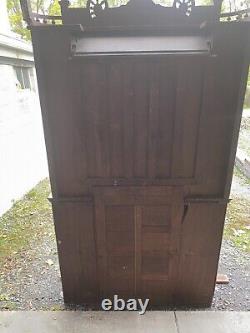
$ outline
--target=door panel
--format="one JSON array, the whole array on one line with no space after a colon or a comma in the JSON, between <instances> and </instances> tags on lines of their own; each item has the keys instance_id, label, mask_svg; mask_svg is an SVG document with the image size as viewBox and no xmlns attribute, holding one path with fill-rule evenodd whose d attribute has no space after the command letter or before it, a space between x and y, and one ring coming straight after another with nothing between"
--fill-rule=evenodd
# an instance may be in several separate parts
<instances>
[{"instance_id":1,"label":"door panel","mask_svg":"<svg viewBox=\"0 0 250 333\"><path fill-rule=\"evenodd\" d=\"M86 142L86 171L89 182L106 181L113 183L113 179L119 179L125 182L146 181L164 184L171 179L194 180L195 176L196 153L203 87L203 59L197 57L195 68L193 64L194 60L186 57L180 57L176 59L165 57L157 61L135 60L126 62L116 59L111 62L102 62L98 63L84 62L78 72L79 91L85 106L79 110L79 120L84 129L84 142Z\"/></svg>"},{"instance_id":2,"label":"door panel","mask_svg":"<svg viewBox=\"0 0 250 333\"><path fill-rule=\"evenodd\" d=\"M95 195L96 231L96 241L98 257L100 297L112 296L116 294L125 298L138 297L145 298L150 297L152 305L163 301L168 302L174 294L178 271L179 250L181 218L183 203L181 190L173 187L163 188L149 187L145 189L133 187L114 188L108 187L96 187L94 191Z\"/></svg>"}]
</instances>

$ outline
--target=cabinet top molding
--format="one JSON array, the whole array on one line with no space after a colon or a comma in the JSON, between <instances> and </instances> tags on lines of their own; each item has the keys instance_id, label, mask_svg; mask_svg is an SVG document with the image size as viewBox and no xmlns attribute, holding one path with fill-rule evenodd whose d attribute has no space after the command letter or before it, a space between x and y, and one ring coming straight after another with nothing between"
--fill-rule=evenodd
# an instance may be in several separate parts
<instances>
[{"instance_id":1,"label":"cabinet top molding","mask_svg":"<svg viewBox=\"0 0 250 333\"><path fill-rule=\"evenodd\" d=\"M61 7L61 15L59 16L42 14L33 12L31 7L30 0L20 0L24 19L29 26L62 24L67 25L81 25L85 31L126 30L124 31L139 29L151 29L168 27L186 27L188 26L197 27L215 23L221 21L231 22L232 21L249 21L250 8L248 1L242 1L239 7L235 6L228 6L232 9L228 12L222 11L222 6L223 0L214 0L214 3L210 5L197 5L195 0L172 0L171 6L164 6L160 4L156 4L154 0L130 0L125 4L118 7L109 7L109 0L88 0L85 7L74 8L70 6L71 2L67 0L58 1Z\"/></svg>"}]
</instances>

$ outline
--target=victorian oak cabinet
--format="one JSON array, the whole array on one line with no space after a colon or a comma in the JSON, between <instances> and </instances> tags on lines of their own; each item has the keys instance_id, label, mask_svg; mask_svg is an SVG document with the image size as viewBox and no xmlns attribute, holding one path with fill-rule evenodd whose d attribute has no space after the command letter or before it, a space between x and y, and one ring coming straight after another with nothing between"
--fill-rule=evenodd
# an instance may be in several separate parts
<instances>
[{"instance_id":1,"label":"victorian oak cabinet","mask_svg":"<svg viewBox=\"0 0 250 333\"><path fill-rule=\"evenodd\" d=\"M211 302L214 290L225 215L228 202L249 61L249 33L248 8L243 8L237 12L221 13L221 1L217 0L209 6L196 5L194 0L175 0L170 8L150 0L131 0L118 7L110 7L107 0L88 0L85 8L71 8L69 1L61 0L61 16L49 16L33 13L28 2L22 0L22 9L32 35L52 188L52 203L65 302L77 304L99 304L102 299L116 294L124 298L150 298L150 305L187 305L208 306Z\"/></svg>"}]
</instances>

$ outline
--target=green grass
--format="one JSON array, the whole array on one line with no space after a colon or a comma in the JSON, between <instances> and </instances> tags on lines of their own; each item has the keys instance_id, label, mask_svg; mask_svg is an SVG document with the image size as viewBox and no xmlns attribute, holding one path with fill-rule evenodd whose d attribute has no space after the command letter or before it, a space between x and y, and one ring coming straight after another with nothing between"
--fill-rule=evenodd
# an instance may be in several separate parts
<instances>
[{"instance_id":1,"label":"green grass","mask_svg":"<svg viewBox=\"0 0 250 333\"><path fill-rule=\"evenodd\" d=\"M231 240L235 246L247 252L250 252L250 229L249 231L250 223L250 200L239 196L240 197L234 197L231 203L229 204L227 212L227 217L228 221L225 225L224 233L224 237ZM246 117L242 119L241 126L238 144L238 147L242 150L250 157L250 117ZM246 186L250 186L250 179L245 176L236 166L234 169L234 175L239 179L241 184Z\"/></svg>"},{"instance_id":2,"label":"green grass","mask_svg":"<svg viewBox=\"0 0 250 333\"><path fill-rule=\"evenodd\" d=\"M244 185L249 186L250 184L250 179L247 177L245 175L239 168L235 166L234 169L234 176L235 176L239 179L241 184Z\"/></svg>"},{"instance_id":3,"label":"green grass","mask_svg":"<svg viewBox=\"0 0 250 333\"><path fill-rule=\"evenodd\" d=\"M250 229L249 231L250 223L250 204L249 200L241 198L235 197L230 203L228 207L227 214L227 218L228 220L226 224L225 223L224 236L225 238L231 240L235 246L247 252L250 252Z\"/></svg>"},{"instance_id":4,"label":"green grass","mask_svg":"<svg viewBox=\"0 0 250 333\"><path fill-rule=\"evenodd\" d=\"M20 200L14 203L13 207L5 214L0 219L0 267L8 260L15 256L20 252L25 250L30 246L31 242L35 240L39 241L41 235L46 229L47 222L51 220L51 208L47 198L50 192L50 186L47 178L39 183L36 187L29 192Z\"/></svg>"}]
</instances>

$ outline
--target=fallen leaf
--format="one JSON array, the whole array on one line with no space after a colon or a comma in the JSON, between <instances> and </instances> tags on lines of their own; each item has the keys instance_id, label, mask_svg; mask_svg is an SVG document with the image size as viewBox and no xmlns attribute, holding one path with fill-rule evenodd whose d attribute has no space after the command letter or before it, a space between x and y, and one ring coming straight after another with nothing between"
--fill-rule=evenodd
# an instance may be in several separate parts
<instances>
[{"instance_id":1,"label":"fallen leaf","mask_svg":"<svg viewBox=\"0 0 250 333\"><path fill-rule=\"evenodd\" d=\"M51 266L55 263L50 259L49 259L45 262L50 266Z\"/></svg>"},{"instance_id":2,"label":"fallen leaf","mask_svg":"<svg viewBox=\"0 0 250 333\"><path fill-rule=\"evenodd\" d=\"M234 236L238 236L237 237L241 235L247 233L245 231L240 229L238 230L237 230L233 228L232 229L232 230L234 234Z\"/></svg>"}]
</instances>

